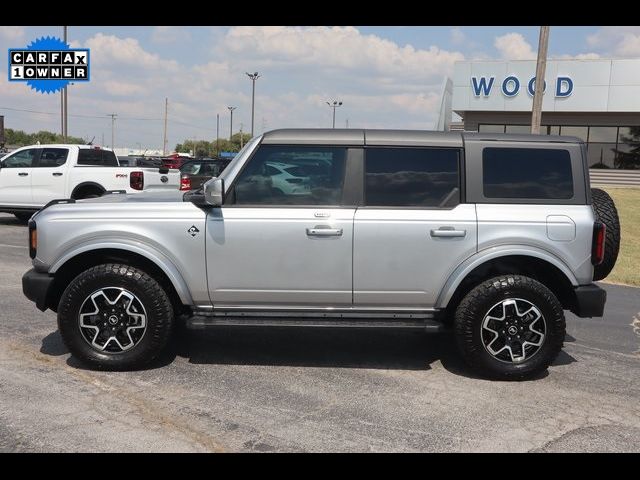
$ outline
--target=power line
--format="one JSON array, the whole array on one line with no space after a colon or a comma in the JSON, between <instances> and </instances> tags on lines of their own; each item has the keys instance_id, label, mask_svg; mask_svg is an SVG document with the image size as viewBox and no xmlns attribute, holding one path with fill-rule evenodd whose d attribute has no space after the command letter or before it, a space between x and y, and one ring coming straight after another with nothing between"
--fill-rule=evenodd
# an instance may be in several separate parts
<instances>
[{"instance_id":1,"label":"power line","mask_svg":"<svg viewBox=\"0 0 640 480\"><path fill-rule=\"evenodd\" d=\"M39 111L27 109L21 109L10 107L0 107L0 110L4 110L45 115L57 115L59 113ZM164 121L164 118L140 117L131 117L118 115L118 120L147 121ZM173 119L167 119L168 122L182 125L204 130L209 130L210 128ZM67 115L71 117L85 118L104 119L106 116L101 115L71 114Z\"/></svg>"}]
</instances>

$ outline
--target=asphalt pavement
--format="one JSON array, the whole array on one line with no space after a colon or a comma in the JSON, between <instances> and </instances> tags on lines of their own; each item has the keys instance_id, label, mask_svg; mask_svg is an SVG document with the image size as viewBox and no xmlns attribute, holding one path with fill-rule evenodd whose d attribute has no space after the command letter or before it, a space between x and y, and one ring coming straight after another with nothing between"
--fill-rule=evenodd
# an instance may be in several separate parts
<instances>
[{"instance_id":1,"label":"asphalt pavement","mask_svg":"<svg viewBox=\"0 0 640 480\"><path fill-rule=\"evenodd\" d=\"M27 451L105 451L148 452L152 451L263 452L282 451L395 452L472 451L640 451L640 289L603 284L609 295L604 319L579 319L567 313L568 333L565 348L548 372L533 380L521 382L491 381L475 377L461 364L450 333L426 334L418 331L386 330L253 328L223 328L182 334L159 361L143 371L113 373L88 371L69 355L57 331L54 312L41 312L21 294L21 276L29 267L26 227L7 214L0 215L0 452Z\"/></svg>"}]
</instances>

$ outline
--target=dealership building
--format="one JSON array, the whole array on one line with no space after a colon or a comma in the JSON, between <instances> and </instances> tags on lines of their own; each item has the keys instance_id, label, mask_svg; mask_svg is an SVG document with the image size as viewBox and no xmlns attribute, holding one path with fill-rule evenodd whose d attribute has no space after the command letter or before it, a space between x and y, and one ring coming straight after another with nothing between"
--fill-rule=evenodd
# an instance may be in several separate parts
<instances>
[{"instance_id":1,"label":"dealership building","mask_svg":"<svg viewBox=\"0 0 640 480\"><path fill-rule=\"evenodd\" d=\"M597 183L629 183L640 184L640 59L597 59L593 60L551 60L547 62L542 112L542 133L554 135L568 135L580 137L587 143L588 162L593 180ZM531 111L535 79L536 61L462 61L455 64L453 78L445 83L439 128L452 130L450 111L461 117L458 128L468 131L517 133L530 132Z\"/></svg>"}]
</instances>

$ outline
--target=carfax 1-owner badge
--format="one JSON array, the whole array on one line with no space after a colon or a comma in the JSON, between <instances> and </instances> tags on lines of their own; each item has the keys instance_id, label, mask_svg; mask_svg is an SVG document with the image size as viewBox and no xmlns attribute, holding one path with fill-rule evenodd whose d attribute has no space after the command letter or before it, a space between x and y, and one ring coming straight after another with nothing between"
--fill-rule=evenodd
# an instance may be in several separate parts
<instances>
[{"instance_id":1,"label":"carfax 1-owner badge","mask_svg":"<svg viewBox=\"0 0 640 480\"><path fill-rule=\"evenodd\" d=\"M53 93L59 91L71 82L90 81L90 53L88 48L72 48L66 43L58 38L52 37L43 37L34 41L25 48L10 48L8 52L9 72L8 71L9 81L16 82L25 82L34 90L44 93Z\"/></svg>"}]
</instances>

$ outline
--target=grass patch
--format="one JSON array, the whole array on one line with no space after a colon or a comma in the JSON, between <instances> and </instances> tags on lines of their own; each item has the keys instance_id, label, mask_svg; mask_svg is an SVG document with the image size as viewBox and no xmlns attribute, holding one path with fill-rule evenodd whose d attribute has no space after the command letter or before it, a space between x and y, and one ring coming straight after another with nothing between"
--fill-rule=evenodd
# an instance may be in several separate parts
<instances>
[{"instance_id":1,"label":"grass patch","mask_svg":"<svg viewBox=\"0 0 640 480\"><path fill-rule=\"evenodd\" d=\"M621 226L621 245L619 255L614 269L604 281L611 283L621 283L640 287L640 188L625 188L607 187L603 188L614 200L619 214Z\"/></svg>"}]
</instances>

